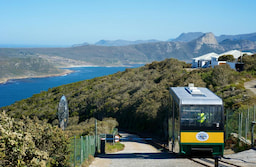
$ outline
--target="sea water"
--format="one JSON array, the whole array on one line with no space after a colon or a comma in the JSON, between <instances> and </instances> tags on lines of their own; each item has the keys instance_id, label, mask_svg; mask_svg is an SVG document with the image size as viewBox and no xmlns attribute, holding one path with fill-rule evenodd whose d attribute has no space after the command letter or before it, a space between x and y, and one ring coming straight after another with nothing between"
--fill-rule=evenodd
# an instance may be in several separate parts
<instances>
[{"instance_id":1,"label":"sea water","mask_svg":"<svg viewBox=\"0 0 256 167\"><path fill-rule=\"evenodd\" d=\"M62 85L71 83L84 80L91 79L97 77L113 74L120 71L124 71L127 67L77 67L75 68L69 68L69 69L74 71L73 73L62 76L55 77L39 78L31 78L25 79L11 80L4 84L0 84L0 107L6 106L11 104L17 101L31 97L34 94L40 93L42 91L46 91L50 88L56 87ZM131 67L129 68L132 68L141 66L143 65L135 65Z\"/></svg>"}]
</instances>

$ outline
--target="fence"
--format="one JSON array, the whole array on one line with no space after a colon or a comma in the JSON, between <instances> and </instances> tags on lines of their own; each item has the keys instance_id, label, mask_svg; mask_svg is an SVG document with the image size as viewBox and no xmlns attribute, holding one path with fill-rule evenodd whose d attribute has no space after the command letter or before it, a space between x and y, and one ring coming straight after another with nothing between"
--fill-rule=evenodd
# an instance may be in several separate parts
<instances>
[{"instance_id":1,"label":"fence","mask_svg":"<svg viewBox=\"0 0 256 167\"><path fill-rule=\"evenodd\" d=\"M101 135L91 136L79 136L81 137L73 136L75 137L71 138L70 147L70 166L74 167L79 166L86 160L89 158L89 154L90 155L94 156L95 154L100 152L103 153L105 152L105 148L101 149L101 147L105 147L105 141L107 141L107 134L99 134ZM118 129L116 128L114 128L111 135L111 139L113 142L114 144L115 135L118 134ZM102 137L104 140L104 144L100 142ZM97 134L97 130L95 133Z\"/></svg>"},{"instance_id":2,"label":"fence","mask_svg":"<svg viewBox=\"0 0 256 167\"><path fill-rule=\"evenodd\" d=\"M90 155L94 156L100 149L100 137L90 136L82 136L78 137L74 136L71 140L70 145L70 166L74 167L79 166L86 160L88 159L89 155Z\"/></svg>"},{"instance_id":3,"label":"fence","mask_svg":"<svg viewBox=\"0 0 256 167\"><path fill-rule=\"evenodd\" d=\"M252 144L251 143L252 136L255 140L255 136L256 128L252 129L253 121L256 121L256 107L255 105L253 106L249 106L245 109L242 109L234 111L230 110L226 110L226 122L225 126L226 134L226 139L228 138L231 133L232 133L238 137L239 139L248 144Z\"/></svg>"}]
</instances>

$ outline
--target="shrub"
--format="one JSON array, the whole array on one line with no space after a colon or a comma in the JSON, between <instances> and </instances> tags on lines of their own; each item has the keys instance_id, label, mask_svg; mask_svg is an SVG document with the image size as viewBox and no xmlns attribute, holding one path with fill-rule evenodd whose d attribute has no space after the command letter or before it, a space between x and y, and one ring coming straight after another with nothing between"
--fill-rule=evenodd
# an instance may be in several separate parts
<instances>
[{"instance_id":1,"label":"shrub","mask_svg":"<svg viewBox=\"0 0 256 167\"><path fill-rule=\"evenodd\" d=\"M219 61L226 61L231 62L235 61L235 59L233 55L223 55L219 57L218 60Z\"/></svg>"},{"instance_id":2,"label":"shrub","mask_svg":"<svg viewBox=\"0 0 256 167\"><path fill-rule=\"evenodd\" d=\"M14 120L13 118L7 117L4 112L0 114L0 166L48 166L66 166L67 164L68 147L67 138L62 131L62 130L57 127L52 127L51 125L37 119L32 120L28 118L24 118L21 120Z\"/></svg>"}]
</instances>

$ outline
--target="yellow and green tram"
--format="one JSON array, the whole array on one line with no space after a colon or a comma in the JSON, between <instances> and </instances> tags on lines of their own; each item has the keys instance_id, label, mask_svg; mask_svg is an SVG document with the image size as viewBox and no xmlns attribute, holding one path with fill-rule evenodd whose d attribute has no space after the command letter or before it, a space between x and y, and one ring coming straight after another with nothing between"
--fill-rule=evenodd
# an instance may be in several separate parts
<instances>
[{"instance_id":1,"label":"yellow and green tram","mask_svg":"<svg viewBox=\"0 0 256 167\"><path fill-rule=\"evenodd\" d=\"M191 156L196 155L202 156L207 155L214 156L223 156L224 144L224 120L223 103L222 99L206 88L198 87L194 87L192 83L187 87L170 87L171 102L169 114L168 118L169 144L169 151L176 152L185 155Z\"/></svg>"}]
</instances>

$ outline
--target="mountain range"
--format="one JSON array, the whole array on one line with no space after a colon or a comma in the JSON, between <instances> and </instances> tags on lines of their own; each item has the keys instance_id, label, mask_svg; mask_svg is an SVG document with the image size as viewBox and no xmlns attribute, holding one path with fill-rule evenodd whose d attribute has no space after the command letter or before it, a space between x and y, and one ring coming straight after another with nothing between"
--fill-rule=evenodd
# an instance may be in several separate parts
<instances>
[{"instance_id":1,"label":"mountain range","mask_svg":"<svg viewBox=\"0 0 256 167\"><path fill-rule=\"evenodd\" d=\"M132 44L132 42L120 40L114 41L102 41L95 45L91 45L87 43L75 46L76 47L56 48L0 48L0 60L4 65L5 61L10 62L11 59L16 58L20 60L30 57L43 59L48 61L50 64L63 67L84 65L111 66L121 66L129 64L145 64L154 61L160 61L169 58L175 58L183 61L190 62L192 58L212 52L219 53L235 49L245 51L256 52L256 33L233 36L224 35L217 37L212 33L202 33L198 32L196 33L185 33L180 35L179 37L172 41L156 41L152 40L148 41L132 41L140 44ZM3 74L9 76L14 74L7 74L14 70L10 70L16 66L10 66L12 67L4 68L0 67Z\"/></svg>"},{"instance_id":2,"label":"mountain range","mask_svg":"<svg viewBox=\"0 0 256 167\"><path fill-rule=\"evenodd\" d=\"M110 45L108 41L102 42L97 45L91 45L87 44L74 47L58 48L0 48L0 57L21 57L28 56L54 57L58 57L60 63L61 58L79 61L81 61L86 64L91 65L108 66L106 65L118 66L128 64L149 63L153 61L160 61L166 58L176 58L185 61L190 62L191 58L195 57L211 52L219 53L234 49L240 50L244 50L253 52L256 51L256 41L254 41L254 37L256 33L235 36L231 36L233 39L226 39L219 42L216 38L213 33L204 33L199 38L193 39L202 33L186 33L188 34L183 34L174 41L160 41L154 42L152 39L149 43L144 43L121 46L106 46ZM117 45L118 41L112 42L112 44ZM181 41L182 39L188 41L188 42ZM124 43L126 41L121 41Z\"/></svg>"},{"instance_id":3,"label":"mountain range","mask_svg":"<svg viewBox=\"0 0 256 167\"><path fill-rule=\"evenodd\" d=\"M189 42L198 38L208 33L198 32L187 32L189 33L184 33L180 34L177 38L172 38L166 41L160 41L155 39L147 40L138 40L134 41L122 40L121 39L117 40L101 40L97 42L94 44L92 45L103 46L120 46L133 45L145 43L164 42ZM225 35L215 36L216 40L219 42L221 42L225 40L243 40L256 41L256 33L250 33L248 34L230 35ZM86 42L85 43L72 45L74 46L73 47L88 45L90 44Z\"/></svg>"}]
</instances>

